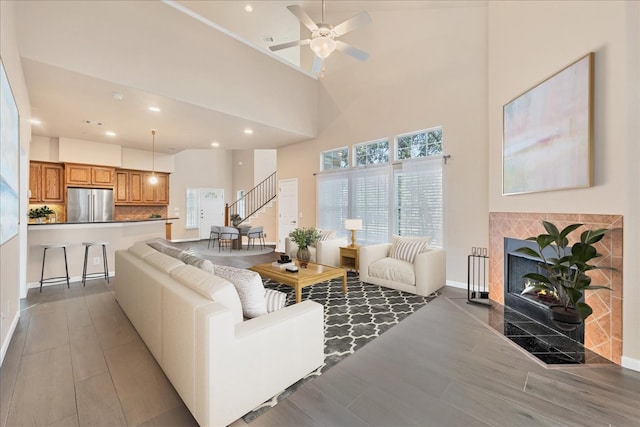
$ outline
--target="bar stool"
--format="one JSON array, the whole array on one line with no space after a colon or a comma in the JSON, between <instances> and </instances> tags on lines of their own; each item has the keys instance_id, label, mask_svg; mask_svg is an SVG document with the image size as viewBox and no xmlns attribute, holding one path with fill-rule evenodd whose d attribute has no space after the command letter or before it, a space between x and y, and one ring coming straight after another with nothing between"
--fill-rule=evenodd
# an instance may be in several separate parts
<instances>
[{"instance_id":1,"label":"bar stool","mask_svg":"<svg viewBox=\"0 0 640 427\"><path fill-rule=\"evenodd\" d=\"M42 292L42 287L44 283L50 284L54 284L63 283L65 280L69 289L70 286L69 283L69 276L67 258L66 249L68 245L67 243L53 243L49 244L42 244L43 250L43 256L41 273L40 288L40 292ZM47 250L50 249L55 249L58 248L63 248L65 267L66 276L58 276L54 277L44 278L45 263Z\"/></svg>"},{"instance_id":2,"label":"bar stool","mask_svg":"<svg viewBox=\"0 0 640 427\"><path fill-rule=\"evenodd\" d=\"M86 286L86 278L103 277L109 284L109 277L107 257L106 246L109 242L105 241L100 241L96 242L85 242L81 243L85 246L84 263L82 277L83 286ZM103 270L102 272L98 272L92 273L87 274L88 253L91 246L102 246Z\"/></svg>"}]
</instances>

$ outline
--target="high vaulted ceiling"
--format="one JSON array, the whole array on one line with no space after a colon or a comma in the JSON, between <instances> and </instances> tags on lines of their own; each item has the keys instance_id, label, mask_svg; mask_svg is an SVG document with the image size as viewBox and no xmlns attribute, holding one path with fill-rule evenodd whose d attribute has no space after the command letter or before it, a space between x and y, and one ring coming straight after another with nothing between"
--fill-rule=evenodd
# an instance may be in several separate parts
<instances>
[{"instance_id":1,"label":"high vaulted ceiling","mask_svg":"<svg viewBox=\"0 0 640 427\"><path fill-rule=\"evenodd\" d=\"M32 116L42 122L33 126L33 135L67 137L121 145L125 147L149 150L151 143L151 129L156 129L156 150L171 154L188 148L206 149L214 142L227 149L274 148L312 138L317 134L317 82L314 76L289 62L300 63L300 52L296 47L278 52L279 57L267 50L269 46L308 37L308 32L285 6L298 3L317 23L321 15L322 1L138 1L53 1L18 1L16 5L16 28L25 77L32 106ZM446 7L439 1L327 1L326 6L333 22L340 22L362 11L435 7ZM302 61L310 62L308 52L303 52ZM354 61L344 55L334 61ZM244 8L250 2L254 10L248 13ZM159 107L161 112L148 111L149 106ZM252 129L253 135L244 134L244 129ZM106 136L110 130L117 136Z\"/></svg>"}]
</instances>

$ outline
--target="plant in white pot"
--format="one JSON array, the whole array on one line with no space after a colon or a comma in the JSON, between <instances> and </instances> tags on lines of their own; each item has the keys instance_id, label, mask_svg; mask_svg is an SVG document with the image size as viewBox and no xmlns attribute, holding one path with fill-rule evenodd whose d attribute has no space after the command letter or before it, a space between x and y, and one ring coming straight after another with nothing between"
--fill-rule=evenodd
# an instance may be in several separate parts
<instances>
[{"instance_id":1,"label":"plant in white pot","mask_svg":"<svg viewBox=\"0 0 640 427\"><path fill-rule=\"evenodd\" d=\"M610 267L600 266L590 263L594 259L601 256L594 245L604 237L608 229L585 230L581 233L579 241L569 246L568 234L579 228L584 224L571 224L560 231L553 223L542 221L546 233L526 239L537 243L538 251L528 247L517 248L517 252L542 260L537 266L547 274L533 273L524 274L523 278L530 279L522 293L544 291L554 296L559 304L550 306L553 319L557 322L571 324L579 324L592 314L593 310L583 299L583 295L586 290L609 289L607 286L591 285L592 278L586 273L591 270L604 269L614 270ZM549 253L546 247L550 249L555 256L544 255Z\"/></svg>"},{"instance_id":2,"label":"plant in white pot","mask_svg":"<svg viewBox=\"0 0 640 427\"><path fill-rule=\"evenodd\" d=\"M299 260L301 267L305 268L310 260L310 253L308 247L314 245L321 235L320 231L314 227L307 228L297 228L290 232L289 236L291 240L295 242L298 247L296 258Z\"/></svg>"}]
</instances>

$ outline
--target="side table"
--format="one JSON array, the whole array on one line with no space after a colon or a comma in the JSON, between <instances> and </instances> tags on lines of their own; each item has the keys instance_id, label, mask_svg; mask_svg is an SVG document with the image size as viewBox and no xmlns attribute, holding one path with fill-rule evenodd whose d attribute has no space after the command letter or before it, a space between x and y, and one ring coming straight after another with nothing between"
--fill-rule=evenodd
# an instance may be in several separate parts
<instances>
[{"instance_id":1,"label":"side table","mask_svg":"<svg viewBox=\"0 0 640 427\"><path fill-rule=\"evenodd\" d=\"M348 270L353 270L357 272L359 271L359 246L353 246L339 247L340 255L339 263L339 267Z\"/></svg>"}]
</instances>

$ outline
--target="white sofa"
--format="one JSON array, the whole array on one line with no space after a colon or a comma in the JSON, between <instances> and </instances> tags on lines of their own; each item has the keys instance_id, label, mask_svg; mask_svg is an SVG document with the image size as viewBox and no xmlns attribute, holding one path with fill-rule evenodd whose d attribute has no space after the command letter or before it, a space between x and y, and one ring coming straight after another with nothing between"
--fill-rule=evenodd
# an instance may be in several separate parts
<instances>
[{"instance_id":1,"label":"white sofa","mask_svg":"<svg viewBox=\"0 0 640 427\"><path fill-rule=\"evenodd\" d=\"M157 251L140 241L128 249L116 251L116 299L200 426L226 426L320 366L324 362L323 307L319 304L309 300L248 320L244 320L239 296L232 284L226 280Z\"/></svg>"},{"instance_id":2,"label":"white sofa","mask_svg":"<svg viewBox=\"0 0 640 427\"><path fill-rule=\"evenodd\" d=\"M310 261L314 263L337 267L340 263L339 247L348 245L347 239L343 238L333 238L335 239L324 240L316 242L315 247L309 247L311 257ZM285 254L289 255L292 259L296 259L296 254L298 250L298 245L287 236L285 239Z\"/></svg>"},{"instance_id":3,"label":"white sofa","mask_svg":"<svg viewBox=\"0 0 640 427\"><path fill-rule=\"evenodd\" d=\"M428 296L442 287L446 284L446 257L444 249L426 247L422 252L417 254L413 263L390 257L392 243L385 243L375 245L361 246L359 253L359 263L360 267L359 274L360 281L424 296Z\"/></svg>"}]
</instances>

